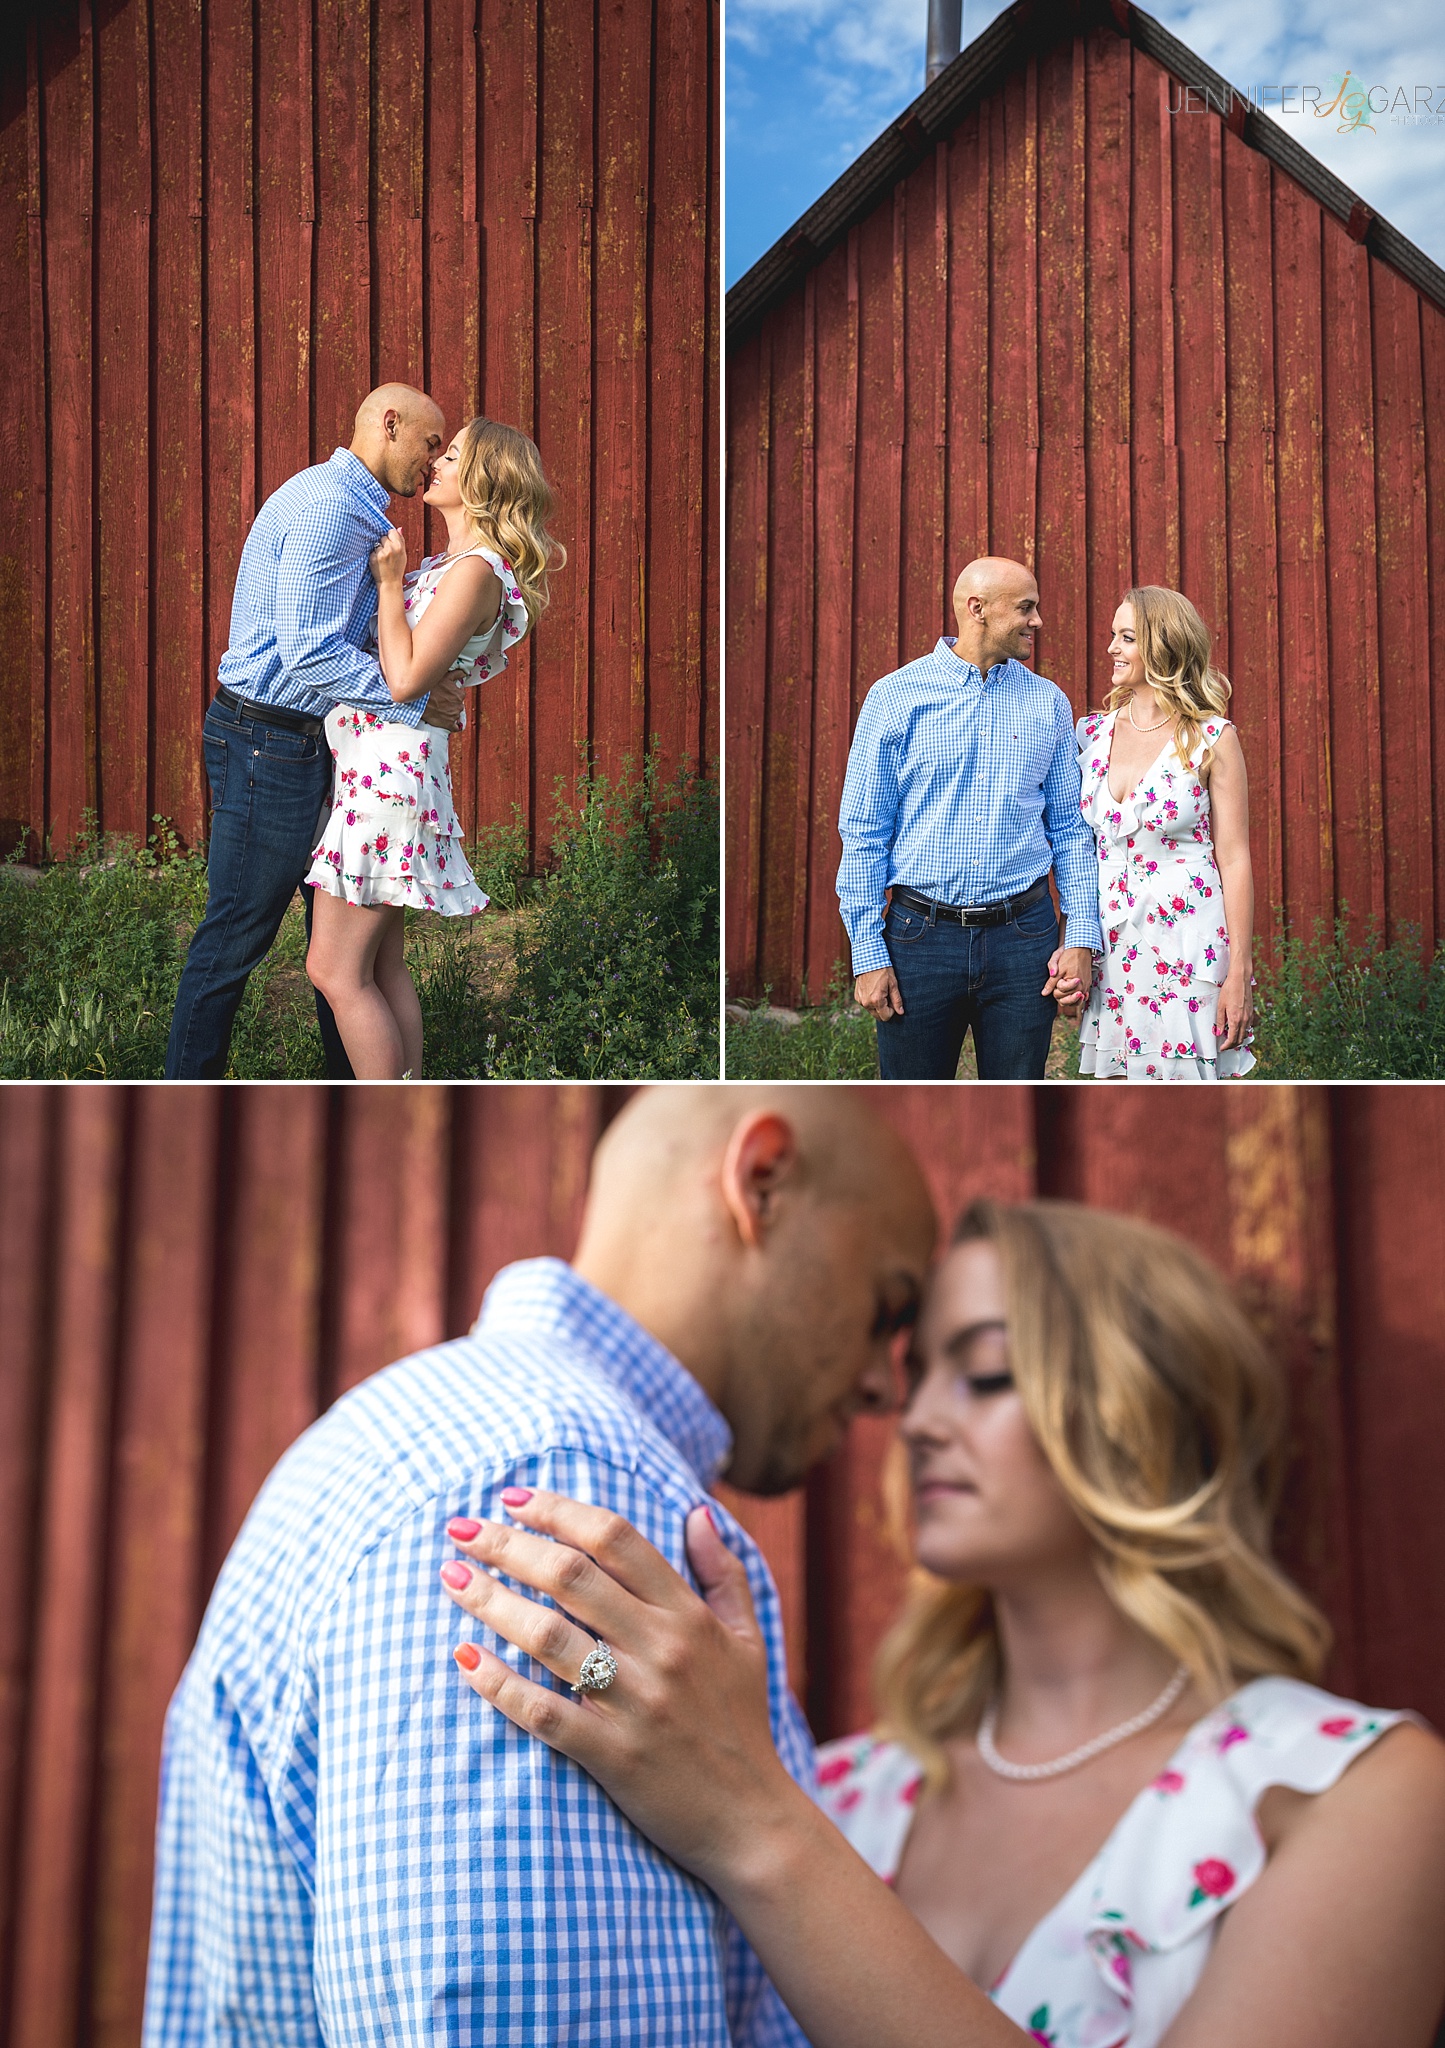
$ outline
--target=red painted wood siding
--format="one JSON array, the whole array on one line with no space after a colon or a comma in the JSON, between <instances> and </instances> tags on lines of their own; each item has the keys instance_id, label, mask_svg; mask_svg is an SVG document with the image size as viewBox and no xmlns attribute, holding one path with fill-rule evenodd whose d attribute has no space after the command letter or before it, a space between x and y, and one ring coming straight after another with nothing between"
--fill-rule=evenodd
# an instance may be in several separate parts
<instances>
[{"instance_id":1,"label":"red painted wood siding","mask_svg":"<svg viewBox=\"0 0 1445 2048\"><path fill-rule=\"evenodd\" d=\"M452 754L466 826L510 820L514 803L545 836L557 777L570 784L588 747L608 773L656 739L668 763L717 753L716 1L660 0L212 0L71 0L0 43L0 347L19 378L0 444L11 486L0 503L0 837L67 844L89 808L106 828L144 836L161 813L191 842L206 830L199 726L227 640L235 567L259 503L290 475L348 440L356 402L383 377L424 385L456 425L482 409L535 435L559 499L555 529L570 553L542 627L479 701ZM418 504L397 504L413 559L441 528Z\"/></svg>"},{"instance_id":2,"label":"red painted wood siding","mask_svg":"<svg viewBox=\"0 0 1445 2048\"><path fill-rule=\"evenodd\" d=\"M1267 941L1279 910L1305 935L1340 908L1445 940L1445 807L1439 799L1445 683L1445 314L1213 112L1170 117L1183 89L1145 52L1103 28L1022 62L747 332L728 361L728 963L735 992L821 995L845 947L834 891L839 803L852 728L870 684L954 629L945 602L957 569L987 551L1035 566L1045 623L1037 661L1080 711L1103 702L1111 613L1131 582L1162 583L1189 593L1215 634L1249 765L1259 927Z\"/></svg>"},{"instance_id":3,"label":"red painted wood siding","mask_svg":"<svg viewBox=\"0 0 1445 2048\"><path fill-rule=\"evenodd\" d=\"M283 1450L337 1394L397 1356L468 1328L490 1274L512 1257L572 1251L593 1141L627 1089L497 1085L487 1088L197 1090L11 1086L0 1103L0 1714L0 2037L15 2048L136 2048L142 1995L161 1722L217 1569L260 1483ZM1290 1366L1296 1458L1282 1522L1282 1552L1328 1610L1340 1638L1333 1680L1374 1703L1416 1706L1445 1727L1445 1503L1437 1473L1445 1420L1445 1096L1407 1088L1226 1090L1218 1105L1187 1092L881 1089L874 1098L919 1151L945 1221L972 1195L1064 1194L1178 1227L1232 1274ZM823 1734L866 1724L871 1654L901 1595L905 1568L886 1540L881 1486L892 1426L857 1424L841 1454L799 1493L770 1502L727 1496L766 1547L781 1587L795 1681Z\"/></svg>"}]
</instances>

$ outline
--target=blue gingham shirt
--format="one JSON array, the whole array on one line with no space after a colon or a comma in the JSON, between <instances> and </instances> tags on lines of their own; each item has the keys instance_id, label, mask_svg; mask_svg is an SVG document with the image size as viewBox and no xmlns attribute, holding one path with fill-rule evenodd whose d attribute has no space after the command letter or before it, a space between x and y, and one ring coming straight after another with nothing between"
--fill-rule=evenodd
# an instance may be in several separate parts
<instances>
[{"instance_id":1,"label":"blue gingham shirt","mask_svg":"<svg viewBox=\"0 0 1445 2048\"><path fill-rule=\"evenodd\" d=\"M696 2048L804 2048L803 2038L721 1904L638 1833L580 1767L524 1735L469 1691L451 1662L453 1644L474 1634L536 1678L547 1674L454 1608L437 1582L451 1516L502 1517L500 1490L518 1484L558 1489L623 1513L683 1572L685 1517L730 1453L728 1426L685 1369L628 1315L557 1260L537 1259L506 1268L491 1285L472 1336L405 1359L348 1393L287 1452L263 1488L225 1564L166 1723L144 2048L243 2043L266 2048L375 2044ZM769 1653L774 1737L793 1776L813 1788L812 1741L787 1688L779 1598L759 1550L722 1508L712 1507L727 1542L744 1559Z\"/></svg>"},{"instance_id":2,"label":"blue gingham shirt","mask_svg":"<svg viewBox=\"0 0 1445 2048\"><path fill-rule=\"evenodd\" d=\"M1093 834L1080 813L1081 784L1071 707L1059 687L1014 659L991 668L986 678L942 637L932 652L875 683L865 699L849 754L839 824L843 847L836 888L858 976L891 965L884 935L884 893L896 882L947 905L977 907L1023 892L1053 867L1067 922L1067 944L1102 948Z\"/></svg>"},{"instance_id":3,"label":"blue gingham shirt","mask_svg":"<svg viewBox=\"0 0 1445 2048\"><path fill-rule=\"evenodd\" d=\"M377 609L377 589L369 568L369 551L390 530L388 491L348 449L338 448L328 461L294 475L265 501L244 545L233 600L229 645L218 668L218 682L253 703L324 717L338 701L381 709L388 720L419 726L428 698L399 704L392 698L374 653L367 646Z\"/></svg>"}]
</instances>

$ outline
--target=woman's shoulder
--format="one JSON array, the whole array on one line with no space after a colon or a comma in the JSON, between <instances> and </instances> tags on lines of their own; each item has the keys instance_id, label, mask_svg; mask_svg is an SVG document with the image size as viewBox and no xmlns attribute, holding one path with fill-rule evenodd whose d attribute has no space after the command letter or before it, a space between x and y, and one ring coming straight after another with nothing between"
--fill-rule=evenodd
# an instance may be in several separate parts
<instances>
[{"instance_id":1,"label":"woman's shoulder","mask_svg":"<svg viewBox=\"0 0 1445 2048\"><path fill-rule=\"evenodd\" d=\"M900 1744L870 1733L859 1734L823 1745L818 1752L816 1777L818 1803L879 1876L892 1881L924 1777L922 1765Z\"/></svg>"},{"instance_id":2,"label":"woman's shoulder","mask_svg":"<svg viewBox=\"0 0 1445 2048\"><path fill-rule=\"evenodd\" d=\"M1115 714L1107 711L1093 711L1085 714L1075 722L1076 739L1081 749L1091 744L1112 725Z\"/></svg>"}]
</instances>

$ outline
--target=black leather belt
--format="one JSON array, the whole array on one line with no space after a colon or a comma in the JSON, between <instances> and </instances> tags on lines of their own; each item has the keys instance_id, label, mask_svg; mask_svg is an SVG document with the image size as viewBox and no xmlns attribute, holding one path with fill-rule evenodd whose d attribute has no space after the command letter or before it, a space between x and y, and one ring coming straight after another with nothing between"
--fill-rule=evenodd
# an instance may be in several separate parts
<instances>
[{"instance_id":1,"label":"black leather belt","mask_svg":"<svg viewBox=\"0 0 1445 2048\"><path fill-rule=\"evenodd\" d=\"M217 688L215 700L229 710L258 722L272 724L300 732L311 737L324 736L325 720L293 710L261 705L240 697L223 685Z\"/></svg>"},{"instance_id":2,"label":"black leather belt","mask_svg":"<svg viewBox=\"0 0 1445 2048\"><path fill-rule=\"evenodd\" d=\"M1023 893L984 906L960 907L937 902L898 883L892 885L891 900L918 911L933 921L952 923L967 927L990 927L1006 922L1047 893L1048 878L1045 874Z\"/></svg>"}]
</instances>

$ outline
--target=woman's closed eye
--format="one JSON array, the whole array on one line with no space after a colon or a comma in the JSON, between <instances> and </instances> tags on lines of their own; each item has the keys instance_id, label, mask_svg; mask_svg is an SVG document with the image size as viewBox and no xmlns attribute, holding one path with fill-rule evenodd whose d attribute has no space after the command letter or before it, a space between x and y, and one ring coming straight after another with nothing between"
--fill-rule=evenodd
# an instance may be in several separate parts
<instances>
[{"instance_id":1,"label":"woman's closed eye","mask_svg":"<svg viewBox=\"0 0 1445 2048\"><path fill-rule=\"evenodd\" d=\"M1013 1390L1014 1380L1010 1370L1001 1370L990 1372L974 1372L963 1375L964 1383L974 1396L985 1398Z\"/></svg>"}]
</instances>

